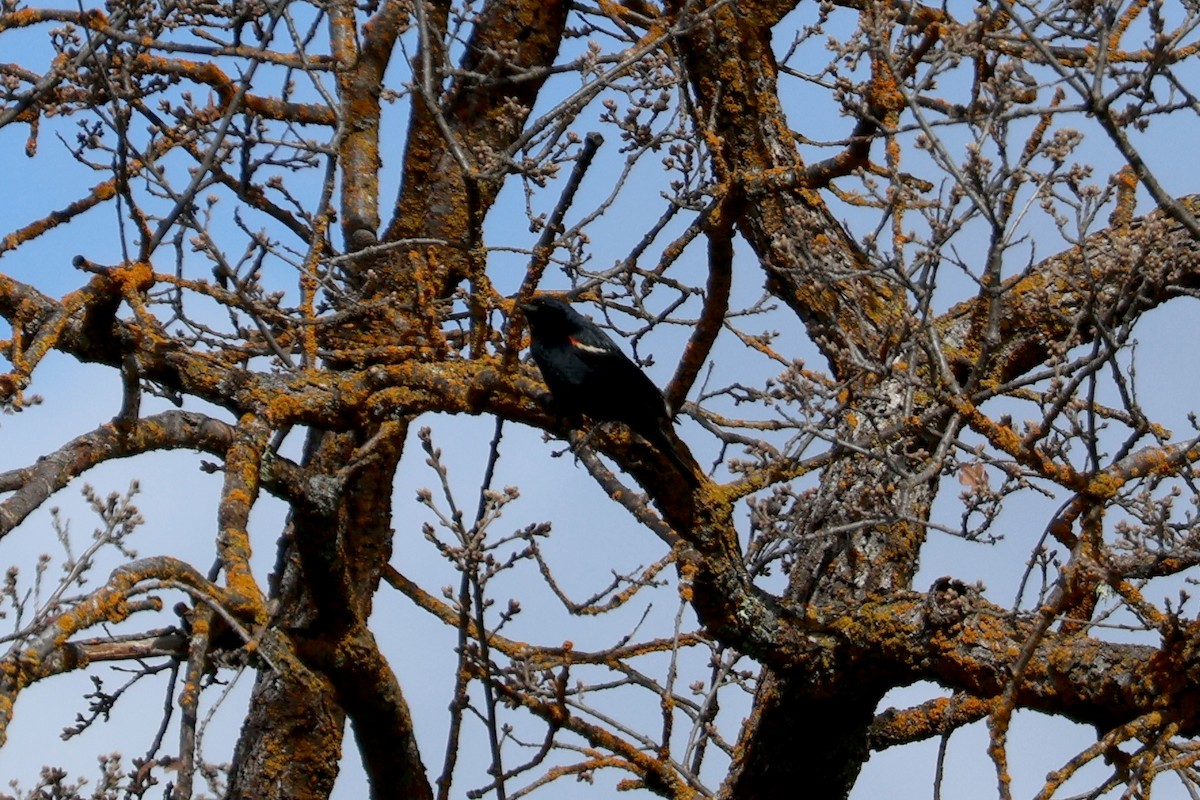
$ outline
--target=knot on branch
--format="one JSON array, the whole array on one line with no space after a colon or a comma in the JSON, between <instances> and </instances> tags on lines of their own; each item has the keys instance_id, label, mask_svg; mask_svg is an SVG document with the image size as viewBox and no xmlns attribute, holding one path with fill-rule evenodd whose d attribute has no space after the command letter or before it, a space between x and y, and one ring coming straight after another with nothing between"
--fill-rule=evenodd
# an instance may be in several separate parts
<instances>
[{"instance_id":1,"label":"knot on branch","mask_svg":"<svg viewBox=\"0 0 1200 800\"><path fill-rule=\"evenodd\" d=\"M21 376L10 373L0 375L0 400L8 400L17 397L27 384L27 380Z\"/></svg>"},{"instance_id":2,"label":"knot on branch","mask_svg":"<svg viewBox=\"0 0 1200 800\"><path fill-rule=\"evenodd\" d=\"M933 628L943 628L957 625L973 611L980 596L982 586L966 584L962 581L944 575L933 583L925 598L925 614L928 625Z\"/></svg>"},{"instance_id":3,"label":"knot on branch","mask_svg":"<svg viewBox=\"0 0 1200 800\"><path fill-rule=\"evenodd\" d=\"M114 266L107 266L92 262L78 254L72 261L74 267L83 271L92 273L100 277L100 284L109 290L116 289L118 294L123 297L144 292L150 289L155 283L153 268L149 263L137 261Z\"/></svg>"}]
</instances>

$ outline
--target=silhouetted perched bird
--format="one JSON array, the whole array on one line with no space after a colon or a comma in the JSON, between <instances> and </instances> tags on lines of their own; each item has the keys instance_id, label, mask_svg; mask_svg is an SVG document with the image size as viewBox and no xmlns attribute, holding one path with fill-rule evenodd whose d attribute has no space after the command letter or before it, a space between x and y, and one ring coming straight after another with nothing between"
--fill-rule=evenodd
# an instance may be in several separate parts
<instances>
[{"instance_id":1,"label":"silhouetted perched bird","mask_svg":"<svg viewBox=\"0 0 1200 800\"><path fill-rule=\"evenodd\" d=\"M691 485L698 483L693 468L676 449L669 428L671 420L663 395L634 362L628 358L606 333L563 301L552 297L536 297L520 306L529 322L532 342L531 352L551 393L553 410L566 417L586 416L597 422L612 421L622 422L674 462Z\"/></svg>"}]
</instances>

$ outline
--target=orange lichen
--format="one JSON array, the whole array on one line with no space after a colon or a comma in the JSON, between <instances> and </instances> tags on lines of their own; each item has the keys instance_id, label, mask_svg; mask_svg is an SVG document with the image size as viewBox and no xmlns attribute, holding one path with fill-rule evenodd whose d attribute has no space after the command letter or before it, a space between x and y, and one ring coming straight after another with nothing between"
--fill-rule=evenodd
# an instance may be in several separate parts
<instances>
[{"instance_id":1,"label":"orange lichen","mask_svg":"<svg viewBox=\"0 0 1200 800\"><path fill-rule=\"evenodd\" d=\"M143 292L152 287L155 281L155 275L150 264L140 261L136 261L115 268L109 271L109 275L122 289L125 295Z\"/></svg>"}]
</instances>

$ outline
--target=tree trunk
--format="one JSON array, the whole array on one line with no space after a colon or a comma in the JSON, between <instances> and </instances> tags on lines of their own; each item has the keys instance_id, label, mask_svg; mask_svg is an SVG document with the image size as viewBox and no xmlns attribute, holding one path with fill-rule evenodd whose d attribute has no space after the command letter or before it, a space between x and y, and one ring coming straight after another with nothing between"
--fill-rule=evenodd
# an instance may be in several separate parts
<instances>
[{"instance_id":1,"label":"tree trunk","mask_svg":"<svg viewBox=\"0 0 1200 800\"><path fill-rule=\"evenodd\" d=\"M305 464L339 488L336 508L313 508L311 503L294 506L273 585L280 601L272 625L289 632L300 660L320 679L317 686L281 680L268 668L260 668L248 719L237 748L232 769L231 797L286 798L327 797L337 773L344 722L349 714L372 789L372 797L432 797L432 791L417 748L408 707L396 679L367 628L373 598L391 554L391 486L408 426L393 424L362 443L349 435L311 434Z\"/></svg>"},{"instance_id":2,"label":"tree trunk","mask_svg":"<svg viewBox=\"0 0 1200 800\"><path fill-rule=\"evenodd\" d=\"M774 800L789 796L815 800L846 797L869 754L866 733L883 692L881 688L856 685L854 679L840 681L829 695L813 695L804 675L782 676L766 668L760 677L752 714L744 725L731 769L719 795L722 800Z\"/></svg>"}]
</instances>

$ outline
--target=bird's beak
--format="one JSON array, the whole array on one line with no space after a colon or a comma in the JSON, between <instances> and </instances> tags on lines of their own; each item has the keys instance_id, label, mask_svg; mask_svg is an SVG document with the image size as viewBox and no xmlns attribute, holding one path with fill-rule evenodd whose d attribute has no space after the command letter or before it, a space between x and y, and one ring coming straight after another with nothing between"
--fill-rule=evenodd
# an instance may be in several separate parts
<instances>
[{"instance_id":1,"label":"bird's beak","mask_svg":"<svg viewBox=\"0 0 1200 800\"><path fill-rule=\"evenodd\" d=\"M518 303L517 306L521 311L527 314L535 310L536 308L533 304L529 303Z\"/></svg>"}]
</instances>

